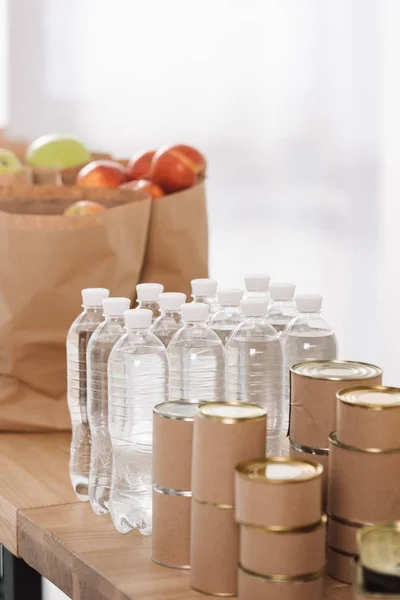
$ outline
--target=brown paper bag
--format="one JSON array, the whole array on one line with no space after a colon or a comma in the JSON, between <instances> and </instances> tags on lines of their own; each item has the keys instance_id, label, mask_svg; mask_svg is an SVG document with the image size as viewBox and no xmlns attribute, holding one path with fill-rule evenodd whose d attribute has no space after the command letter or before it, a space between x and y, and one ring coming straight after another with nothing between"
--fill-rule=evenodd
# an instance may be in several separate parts
<instances>
[{"instance_id":1,"label":"brown paper bag","mask_svg":"<svg viewBox=\"0 0 400 600\"><path fill-rule=\"evenodd\" d=\"M112 295L134 297L142 266L147 239L151 202L147 197L127 190L92 189L63 186L31 186L23 188L0 187L0 430L25 431L61 430L71 428L66 399L66 363L65 346L67 330L80 311L80 290L85 287L105 287L111 290ZM76 217L65 217L61 214L69 204L81 198L100 201L113 209L91 215Z\"/></svg>"},{"instance_id":2,"label":"brown paper bag","mask_svg":"<svg viewBox=\"0 0 400 600\"><path fill-rule=\"evenodd\" d=\"M190 281L194 278L208 277L208 235L207 214L204 181L195 187L163 197L152 202L150 226L143 271L141 277L141 282L158 282L163 284L166 291L179 291L190 295L191 291Z\"/></svg>"}]
</instances>

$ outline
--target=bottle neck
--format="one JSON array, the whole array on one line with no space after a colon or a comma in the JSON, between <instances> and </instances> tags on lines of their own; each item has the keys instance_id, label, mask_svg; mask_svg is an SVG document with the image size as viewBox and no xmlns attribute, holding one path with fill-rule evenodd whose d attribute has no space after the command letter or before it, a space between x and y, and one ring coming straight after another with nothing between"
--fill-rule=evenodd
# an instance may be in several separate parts
<instances>
[{"instance_id":1,"label":"bottle neck","mask_svg":"<svg viewBox=\"0 0 400 600\"><path fill-rule=\"evenodd\" d=\"M211 296L197 295L193 295L193 302L200 303L213 303L217 301L217 297L215 296L209 295Z\"/></svg>"},{"instance_id":2,"label":"bottle neck","mask_svg":"<svg viewBox=\"0 0 400 600\"><path fill-rule=\"evenodd\" d=\"M138 301L138 308L153 307L157 307L158 309L159 305L158 302L156 300L152 301L146 300L148 301Z\"/></svg>"},{"instance_id":3,"label":"bottle neck","mask_svg":"<svg viewBox=\"0 0 400 600\"><path fill-rule=\"evenodd\" d=\"M255 324L262 324L266 322L267 316L268 315L264 315L262 316L245 316L245 321L246 323Z\"/></svg>"},{"instance_id":4,"label":"bottle neck","mask_svg":"<svg viewBox=\"0 0 400 600\"><path fill-rule=\"evenodd\" d=\"M105 316L105 322L116 323L124 323L124 316L122 315L109 315Z\"/></svg>"},{"instance_id":5,"label":"bottle neck","mask_svg":"<svg viewBox=\"0 0 400 600\"><path fill-rule=\"evenodd\" d=\"M185 321L185 326L188 327L194 327L196 326L207 327L208 325L206 320L201 320L203 321Z\"/></svg>"},{"instance_id":6,"label":"bottle neck","mask_svg":"<svg viewBox=\"0 0 400 600\"><path fill-rule=\"evenodd\" d=\"M126 327L127 333L130 334L142 336L147 334L150 333L150 327L142 328L132 328Z\"/></svg>"},{"instance_id":7,"label":"bottle neck","mask_svg":"<svg viewBox=\"0 0 400 600\"><path fill-rule=\"evenodd\" d=\"M179 310L175 311L169 310L160 310L162 318L163 317L170 317L175 319L181 319L181 313Z\"/></svg>"},{"instance_id":8,"label":"bottle neck","mask_svg":"<svg viewBox=\"0 0 400 600\"><path fill-rule=\"evenodd\" d=\"M103 314L103 307L101 306L83 306L84 310L83 312L87 314L98 315L100 312L102 316Z\"/></svg>"}]
</instances>

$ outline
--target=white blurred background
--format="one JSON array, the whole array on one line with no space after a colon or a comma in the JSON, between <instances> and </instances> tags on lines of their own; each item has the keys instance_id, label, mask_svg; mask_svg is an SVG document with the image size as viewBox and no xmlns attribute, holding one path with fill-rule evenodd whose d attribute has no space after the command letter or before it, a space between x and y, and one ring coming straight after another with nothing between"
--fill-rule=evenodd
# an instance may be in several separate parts
<instances>
[{"instance_id":1,"label":"white blurred background","mask_svg":"<svg viewBox=\"0 0 400 600\"><path fill-rule=\"evenodd\" d=\"M400 140L399 28L400 22L399 0L203 0L197 3L184 0L37 0L0 0L0 121L11 136L32 139L48 132L76 133L91 149L110 151L121 157L167 143L188 143L202 149L209 161L208 197L210 220L211 273L224 285L241 285L244 272L265 271L275 280L295 281L300 291L321 292L325 300L325 314L338 335L341 358L373 361L385 367L387 384L399 385L397 336L400 326L399 242Z\"/></svg>"}]
</instances>

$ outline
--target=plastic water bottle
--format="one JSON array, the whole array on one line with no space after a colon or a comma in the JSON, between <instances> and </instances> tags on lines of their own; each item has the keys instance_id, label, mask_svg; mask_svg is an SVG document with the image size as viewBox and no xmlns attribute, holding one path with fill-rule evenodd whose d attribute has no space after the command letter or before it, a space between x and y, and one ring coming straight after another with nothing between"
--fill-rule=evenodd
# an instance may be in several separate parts
<instances>
[{"instance_id":1,"label":"plastic water bottle","mask_svg":"<svg viewBox=\"0 0 400 600\"><path fill-rule=\"evenodd\" d=\"M290 401L290 369L294 364L310 360L329 360L337 358L337 340L329 324L321 317L322 299L322 295L297 295L296 299L296 303L299 314L290 322L282 334L282 338L284 347L285 363L285 407L288 421Z\"/></svg>"},{"instance_id":2,"label":"plastic water bottle","mask_svg":"<svg viewBox=\"0 0 400 600\"><path fill-rule=\"evenodd\" d=\"M243 295L243 290L237 289L222 289L218 291L217 297L219 308L209 320L209 324L224 344L231 333L243 319L241 312L240 305Z\"/></svg>"},{"instance_id":3,"label":"plastic water bottle","mask_svg":"<svg viewBox=\"0 0 400 600\"><path fill-rule=\"evenodd\" d=\"M182 317L185 324L174 336L171 340L168 347L168 353L170 372L170 381L169 392L170 400L177 400L190 402L225 401L224 382L224 372L225 364L223 344L217 334L211 329L207 323L209 308L206 303L190 303L182 305Z\"/></svg>"},{"instance_id":4,"label":"plastic water bottle","mask_svg":"<svg viewBox=\"0 0 400 600\"><path fill-rule=\"evenodd\" d=\"M159 301L161 316L154 321L152 328L152 332L161 340L165 347L167 347L171 338L181 328L183 324L181 313L181 307L186 301L186 296L184 293L174 292L160 294Z\"/></svg>"},{"instance_id":5,"label":"plastic water bottle","mask_svg":"<svg viewBox=\"0 0 400 600\"><path fill-rule=\"evenodd\" d=\"M120 337L125 333L124 324L124 312L129 309L131 301L127 298L108 298L103 301L104 320L97 328L90 339L87 349L88 399L88 416L91 438L91 455L89 481L89 497L91 505L95 513L101 515L108 512L109 493L111 481L112 451L108 427L108 358L113 347Z\"/></svg>"},{"instance_id":6,"label":"plastic water bottle","mask_svg":"<svg viewBox=\"0 0 400 600\"><path fill-rule=\"evenodd\" d=\"M109 296L109 290L102 288L87 288L82 291L83 311L72 324L68 332L66 341L67 363L67 395L72 427L72 436L69 467L70 478L77 498L82 501L89 501L88 484L90 465L90 437L87 408L87 365L86 356L88 342L93 332L103 320L103 314L102 301Z\"/></svg>"},{"instance_id":7,"label":"plastic water bottle","mask_svg":"<svg viewBox=\"0 0 400 600\"><path fill-rule=\"evenodd\" d=\"M263 274L254 274L245 276L245 281L246 291L245 298L261 298L267 300L269 303L269 296L270 276Z\"/></svg>"},{"instance_id":8,"label":"plastic water bottle","mask_svg":"<svg viewBox=\"0 0 400 600\"><path fill-rule=\"evenodd\" d=\"M191 282L193 303L206 303L209 307L209 317L216 312L218 308L217 295L218 282L215 280L207 278L202 278L198 279L193 279Z\"/></svg>"},{"instance_id":9,"label":"plastic water bottle","mask_svg":"<svg viewBox=\"0 0 400 600\"><path fill-rule=\"evenodd\" d=\"M279 334L267 321L267 300L262 298L250 298L242 300L241 307L244 320L233 332L228 339L225 346L226 360L226 381L227 401L249 402L264 406L267 411L267 430L268 436L275 437L279 435L282 430L283 422L283 352Z\"/></svg>"},{"instance_id":10,"label":"plastic water bottle","mask_svg":"<svg viewBox=\"0 0 400 600\"><path fill-rule=\"evenodd\" d=\"M270 288L270 294L271 302L268 308L267 317L268 315L268 322L275 328L278 333L281 333L292 319L297 315L297 309L294 299L295 285L291 283L271 283Z\"/></svg>"},{"instance_id":11,"label":"plastic water bottle","mask_svg":"<svg viewBox=\"0 0 400 600\"><path fill-rule=\"evenodd\" d=\"M159 309L159 305L158 300L161 293L163 293L164 287L162 284L156 283L141 283L136 286L138 308L143 309L148 309L152 311L153 315L152 319L153 321L160 315Z\"/></svg>"},{"instance_id":12,"label":"plastic water bottle","mask_svg":"<svg viewBox=\"0 0 400 600\"><path fill-rule=\"evenodd\" d=\"M168 400L168 361L165 346L150 330L153 312L145 309L127 310L124 315L127 332L116 344L110 354L108 368L109 396L109 429L113 452L112 474L109 507L114 525L119 532L125 533L137 527L142 534L150 534L152 527L152 414L154 406Z\"/></svg>"}]
</instances>

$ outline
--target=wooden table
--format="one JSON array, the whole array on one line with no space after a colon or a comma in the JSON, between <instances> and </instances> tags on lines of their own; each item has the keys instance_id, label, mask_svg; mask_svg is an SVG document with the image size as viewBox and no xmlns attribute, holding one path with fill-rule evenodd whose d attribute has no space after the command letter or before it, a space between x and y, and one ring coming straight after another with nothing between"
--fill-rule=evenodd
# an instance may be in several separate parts
<instances>
[{"instance_id":1,"label":"wooden table","mask_svg":"<svg viewBox=\"0 0 400 600\"><path fill-rule=\"evenodd\" d=\"M189 589L187 572L160 567L151 562L151 538L142 536L137 532L123 535L116 532L108 516L100 517L94 514L88 503L77 502L70 486L68 475L69 436L65 434L1 434L0 442L0 543L56 585L74 600L190 600L206 597ZM352 600L351 588L326 577L325 600Z\"/></svg>"}]
</instances>

